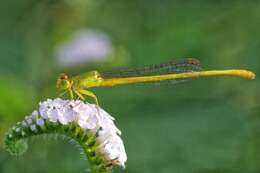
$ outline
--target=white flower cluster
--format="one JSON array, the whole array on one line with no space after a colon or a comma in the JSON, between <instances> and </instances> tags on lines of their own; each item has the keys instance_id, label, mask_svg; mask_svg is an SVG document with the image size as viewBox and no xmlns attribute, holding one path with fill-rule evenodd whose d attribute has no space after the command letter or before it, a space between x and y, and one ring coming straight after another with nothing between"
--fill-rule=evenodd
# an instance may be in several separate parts
<instances>
[{"instance_id":1,"label":"white flower cluster","mask_svg":"<svg viewBox=\"0 0 260 173\"><path fill-rule=\"evenodd\" d=\"M116 164L125 167L125 163L127 158L123 142L119 135L121 135L120 131L113 122L114 118L98 106L94 104L86 104L79 100L63 100L59 98L53 100L49 99L47 101L41 102L39 108L39 112L35 110L30 116L25 117L24 123L30 126L31 131L37 132L37 126L44 128L45 124L45 120L55 123L59 123L63 125L67 125L70 123L74 123L78 125L82 130L87 130L91 133L97 134L97 152L101 154L109 161L113 161L113 164Z\"/></svg>"}]
</instances>

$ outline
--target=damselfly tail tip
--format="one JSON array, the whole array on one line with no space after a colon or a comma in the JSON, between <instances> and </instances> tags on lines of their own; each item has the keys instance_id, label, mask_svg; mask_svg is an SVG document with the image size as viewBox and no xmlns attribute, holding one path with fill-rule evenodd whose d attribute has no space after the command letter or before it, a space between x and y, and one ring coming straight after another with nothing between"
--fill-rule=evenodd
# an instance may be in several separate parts
<instances>
[{"instance_id":1,"label":"damselfly tail tip","mask_svg":"<svg viewBox=\"0 0 260 173\"><path fill-rule=\"evenodd\" d=\"M252 72L251 73L251 79L255 79L256 78L256 74Z\"/></svg>"},{"instance_id":2,"label":"damselfly tail tip","mask_svg":"<svg viewBox=\"0 0 260 173\"><path fill-rule=\"evenodd\" d=\"M256 74L254 72L250 71L246 71L246 74L245 72L243 76L248 79L251 79L252 80L256 78Z\"/></svg>"}]
</instances>

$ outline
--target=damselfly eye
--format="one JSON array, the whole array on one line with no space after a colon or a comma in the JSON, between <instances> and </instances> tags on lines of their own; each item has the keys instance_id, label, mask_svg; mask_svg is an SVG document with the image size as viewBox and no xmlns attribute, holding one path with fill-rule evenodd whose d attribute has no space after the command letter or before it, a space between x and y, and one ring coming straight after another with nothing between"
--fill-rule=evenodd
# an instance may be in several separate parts
<instances>
[{"instance_id":1,"label":"damselfly eye","mask_svg":"<svg viewBox=\"0 0 260 173\"><path fill-rule=\"evenodd\" d=\"M68 75L67 75L63 73L61 74L60 75L60 79L63 80L68 80L69 79Z\"/></svg>"}]
</instances>

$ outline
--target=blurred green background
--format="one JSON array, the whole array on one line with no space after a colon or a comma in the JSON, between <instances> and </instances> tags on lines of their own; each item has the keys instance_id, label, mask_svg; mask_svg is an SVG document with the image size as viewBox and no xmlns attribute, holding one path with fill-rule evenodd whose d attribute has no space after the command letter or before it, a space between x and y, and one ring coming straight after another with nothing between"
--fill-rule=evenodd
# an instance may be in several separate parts
<instances>
[{"instance_id":1,"label":"blurred green background","mask_svg":"<svg viewBox=\"0 0 260 173\"><path fill-rule=\"evenodd\" d=\"M91 70L106 70L123 67L131 67L164 62L177 58L191 57L198 58L206 69L245 68L260 73L260 55L260 1L232 0L228 1L198 0L189 1L173 0L124 0L72 0L12 0L1 2L0 11L0 126L1 143L7 129L35 109L41 100L58 97L54 82L61 71L74 75ZM122 131L128 158L126 171L117 168L114 172L144 173L158 172L163 173L260 173L260 119L259 92L260 80L249 81L237 78L216 77L199 79L175 85L141 85L94 89L103 108L116 117L116 123ZM0 173L27 173L42 172L54 173L89 172L86 160L81 159L79 149L63 140L37 138L30 141L28 153L18 158L12 157L5 150L0 149ZM84 48L84 39L89 45L96 45L91 50L98 55L90 55ZM79 41L80 37L84 37L83 42ZM106 52L100 55L102 51Z\"/></svg>"}]
</instances>

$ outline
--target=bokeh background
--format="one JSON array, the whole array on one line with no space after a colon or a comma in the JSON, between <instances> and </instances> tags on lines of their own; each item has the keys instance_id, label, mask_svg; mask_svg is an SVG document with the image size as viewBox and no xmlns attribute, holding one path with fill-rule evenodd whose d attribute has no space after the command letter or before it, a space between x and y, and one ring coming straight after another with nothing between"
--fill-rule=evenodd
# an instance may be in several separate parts
<instances>
[{"instance_id":1,"label":"bokeh background","mask_svg":"<svg viewBox=\"0 0 260 173\"><path fill-rule=\"evenodd\" d=\"M191 1L171 0L112 0L108 1L102 0L12 0L1 2L0 11L0 138L2 143L4 134L12 125L34 110L41 100L58 97L54 82L61 71L74 75L91 70L106 70L124 67L131 67L164 62L177 58L192 57L200 59L205 69L245 68L260 73L260 55L260 1L231 0L227 1L195 0ZM260 173L260 119L259 92L260 80L249 81L237 78L216 77L199 79L176 85L139 85L92 89L97 95L103 108L116 117L116 123L123 132L123 137L128 155L127 169L124 171L118 168L114 172L145 173L159 172L164 173ZM54 173L89 172L87 161L81 158L79 149L63 140L50 138L38 138L30 140L28 153L18 158L12 157L0 147L0 173L16 173L20 172L33 173Z\"/></svg>"}]
</instances>

